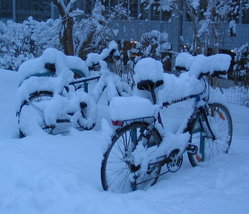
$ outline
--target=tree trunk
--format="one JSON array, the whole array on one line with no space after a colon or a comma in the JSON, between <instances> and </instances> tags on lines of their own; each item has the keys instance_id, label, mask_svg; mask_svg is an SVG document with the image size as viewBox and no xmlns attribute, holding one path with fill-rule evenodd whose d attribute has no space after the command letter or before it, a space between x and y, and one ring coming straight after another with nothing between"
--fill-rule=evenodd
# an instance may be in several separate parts
<instances>
[{"instance_id":1,"label":"tree trunk","mask_svg":"<svg viewBox=\"0 0 249 214\"><path fill-rule=\"evenodd\" d=\"M67 13L66 12L60 2L57 1L59 0L53 0L53 2L57 8L62 20L63 29L62 30L60 41L66 55L74 55L74 50L73 33L74 19Z\"/></svg>"}]
</instances>

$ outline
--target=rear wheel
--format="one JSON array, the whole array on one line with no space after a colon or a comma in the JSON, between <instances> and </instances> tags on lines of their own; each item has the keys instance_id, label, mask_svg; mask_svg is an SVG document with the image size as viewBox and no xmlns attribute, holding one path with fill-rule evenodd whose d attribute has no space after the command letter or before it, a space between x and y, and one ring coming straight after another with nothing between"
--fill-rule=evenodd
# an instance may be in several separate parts
<instances>
[{"instance_id":1,"label":"rear wheel","mask_svg":"<svg viewBox=\"0 0 249 214\"><path fill-rule=\"evenodd\" d=\"M153 165L149 166L149 158L156 152L157 148L161 142L161 138L157 130L154 128L151 130L148 129L148 124L143 122L136 122L119 129L116 133L112 139L112 142L105 153L102 161L101 172L101 177L102 185L104 190L108 190L114 192L129 192L138 189L144 189L156 183L158 176L160 172L161 166L157 165Z\"/></svg>"},{"instance_id":2,"label":"rear wheel","mask_svg":"<svg viewBox=\"0 0 249 214\"><path fill-rule=\"evenodd\" d=\"M202 163L207 162L222 154L228 153L231 144L233 129L231 116L228 110L224 105L217 103L209 104L206 110L208 125L205 121L205 115L201 112L193 123L192 127L190 128L191 140L191 144L197 146L198 150L196 154L188 153L188 155L191 165L194 166L200 165ZM215 138L214 140L209 130L208 123L213 134Z\"/></svg>"},{"instance_id":3,"label":"rear wheel","mask_svg":"<svg viewBox=\"0 0 249 214\"><path fill-rule=\"evenodd\" d=\"M44 109L46 104L51 100L53 96L53 92L47 91L42 91L38 92L35 92L30 94L28 100L24 101L18 113L18 120L20 137L22 137L26 136L39 129L42 129L51 134L54 128L53 126L48 126L45 124L44 115Z\"/></svg>"}]
</instances>

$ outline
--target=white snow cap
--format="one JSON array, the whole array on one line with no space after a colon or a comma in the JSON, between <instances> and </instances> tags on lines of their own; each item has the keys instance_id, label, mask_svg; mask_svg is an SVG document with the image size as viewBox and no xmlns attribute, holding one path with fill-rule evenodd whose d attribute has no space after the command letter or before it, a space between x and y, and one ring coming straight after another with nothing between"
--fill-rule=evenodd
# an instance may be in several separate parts
<instances>
[{"instance_id":1,"label":"white snow cap","mask_svg":"<svg viewBox=\"0 0 249 214\"><path fill-rule=\"evenodd\" d=\"M177 66L182 67L187 69L185 70L189 70L192 63L195 57L190 54L186 52L183 52L178 55L177 56L175 62L175 66Z\"/></svg>"},{"instance_id":2,"label":"white snow cap","mask_svg":"<svg viewBox=\"0 0 249 214\"><path fill-rule=\"evenodd\" d=\"M207 57L203 55L197 55L191 65L190 68L189 72L197 77L199 77L200 74L204 74L207 73L212 74L216 71L228 71L229 67L230 67L231 57L230 55L224 54L217 54L215 55L209 56Z\"/></svg>"},{"instance_id":3,"label":"white snow cap","mask_svg":"<svg viewBox=\"0 0 249 214\"><path fill-rule=\"evenodd\" d=\"M201 54L196 56L192 56L192 55L186 52L184 52L179 54L176 58L176 60L175 65L178 66L186 68L190 73L195 75L197 77L202 73L206 73L213 74L215 70L216 71L228 71L231 61L231 56L227 54L218 54L209 56L205 56Z\"/></svg>"},{"instance_id":4,"label":"white snow cap","mask_svg":"<svg viewBox=\"0 0 249 214\"><path fill-rule=\"evenodd\" d=\"M51 63L55 64L56 68L56 75L59 75L60 73L67 72L71 73L70 69L76 69L81 71L86 75L84 76L88 76L89 74L88 68L85 62L80 58L76 56L67 56L62 52L56 49L52 48L48 48L43 52L42 56L39 57L25 62L19 67L18 71L21 77L21 81L26 78L35 74L40 73L46 73L47 71L44 66L47 63Z\"/></svg>"},{"instance_id":5,"label":"white snow cap","mask_svg":"<svg viewBox=\"0 0 249 214\"><path fill-rule=\"evenodd\" d=\"M155 82L163 79L163 67L161 62L152 58L151 58L147 57L149 58L144 58L139 61L135 66L135 72L134 79L136 83L137 83L143 80L151 80Z\"/></svg>"}]
</instances>

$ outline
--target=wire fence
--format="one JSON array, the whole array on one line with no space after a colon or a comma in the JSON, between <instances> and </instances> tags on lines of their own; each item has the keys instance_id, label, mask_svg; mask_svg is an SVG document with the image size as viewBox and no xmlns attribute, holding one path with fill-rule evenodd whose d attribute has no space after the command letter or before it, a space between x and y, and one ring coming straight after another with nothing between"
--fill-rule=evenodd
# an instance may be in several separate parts
<instances>
[{"instance_id":1,"label":"wire fence","mask_svg":"<svg viewBox=\"0 0 249 214\"><path fill-rule=\"evenodd\" d=\"M249 89L244 87L233 86L233 87L228 88L223 90L225 95L226 96L229 103L235 104L244 105L249 107Z\"/></svg>"}]
</instances>

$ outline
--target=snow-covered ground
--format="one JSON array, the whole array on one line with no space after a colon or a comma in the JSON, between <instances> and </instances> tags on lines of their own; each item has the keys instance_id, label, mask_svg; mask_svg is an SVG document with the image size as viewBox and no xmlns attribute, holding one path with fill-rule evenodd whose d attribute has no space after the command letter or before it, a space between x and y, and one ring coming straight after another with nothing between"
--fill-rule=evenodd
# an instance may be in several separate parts
<instances>
[{"instance_id":1,"label":"snow-covered ground","mask_svg":"<svg viewBox=\"0 0 249 214\"><path fill-rule=\"evenodd\" d=\"M174 174L168 174L160 178L157 184L145 191L137 191L126 194L116 194L102 191L100 176L100 166L103 152L104 138L101 131L87 131L83 132L73 131L67 136L34 135L18 140L18 133L17 120L15 116L15 97L18 81L18 73L0 70L0 214L54 214L121 213L151 214L155 213L170 214L174 213L187 214L248 214L249 208L249 108L231 104L231 110L234 126L234 134L231 149L229 154L221 157L208 165L203 167L192 168L186 159L181 170Z\"/></svg>"}]
</instances>

